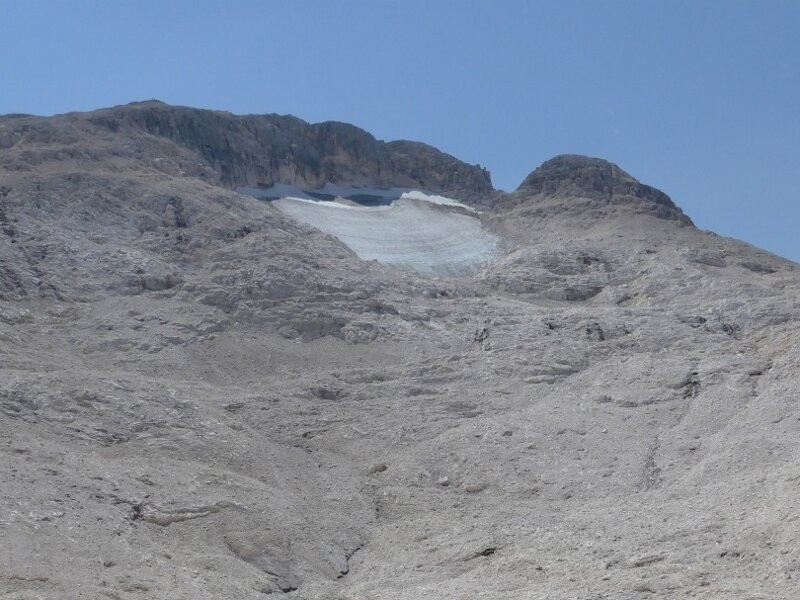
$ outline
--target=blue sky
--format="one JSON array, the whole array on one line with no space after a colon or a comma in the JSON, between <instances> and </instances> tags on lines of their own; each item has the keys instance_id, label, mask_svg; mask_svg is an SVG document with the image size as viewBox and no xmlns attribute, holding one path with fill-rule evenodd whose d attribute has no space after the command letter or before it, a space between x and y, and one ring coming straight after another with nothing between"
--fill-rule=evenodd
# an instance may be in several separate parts
<instances>
[{"instance_id":1,"label":"blue sky","mask_svg":"<svg viewBox=\"0 0 800 600\"><path fill-rule=\"evenodd\" d=\"M466 161L489 167L496 187L513 190L536 165L558 153L573 152L608 158L641 180L665 191L702 227L742 239L800 261L800 2L794 1L548 1L301 1L72 1L0 0L0 112L47 114L90 109L154 97L174 104L223 109L238 113L291 113L310 121L337 120L355 123L382 139L413 139L428 142Z\"/></svg>"}]
</instances>

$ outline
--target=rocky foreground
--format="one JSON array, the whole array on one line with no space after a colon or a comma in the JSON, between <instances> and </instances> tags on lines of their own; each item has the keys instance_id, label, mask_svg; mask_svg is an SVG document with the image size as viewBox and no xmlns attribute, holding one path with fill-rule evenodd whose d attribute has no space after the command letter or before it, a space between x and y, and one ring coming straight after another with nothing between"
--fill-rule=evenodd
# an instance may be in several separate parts
<instances>
[{"instance_id":1,"label":"rocky foreground","mask_svg":"<svg viewBox=\"0 0 800 600\"><path fill-rule=\"evenodd\" d=\"M561 155L539 167L512 194L493 190L487 172L417 142L382 142L353 126L269 115L242 117L151 102L54 117L0 116L0 594L3 598L226 599L260 598L383 599L449 598L622 600L646 598L789 599L800 597L800 327L800 267L739 241L698 230L670 198L603 160ZM314 188L326 183L408 187L446 195L479 209L481 226L503 241L503 252L474 275L446 279L361 259L345 244L236 189L284 184Z\"/></svg>"}]
</instances>

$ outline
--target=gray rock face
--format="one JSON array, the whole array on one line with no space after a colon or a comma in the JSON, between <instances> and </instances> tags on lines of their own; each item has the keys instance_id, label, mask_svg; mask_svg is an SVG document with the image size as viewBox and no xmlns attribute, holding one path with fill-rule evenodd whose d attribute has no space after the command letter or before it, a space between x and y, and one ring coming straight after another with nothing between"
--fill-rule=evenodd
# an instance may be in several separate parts
<instances>
[{"instance_id":1,"label":"gray rock face","mask_svg":"<svg viewBox=\"0 0 800 600\"><path fill-rule=\"evenodd\" d=\"M214 171L216 180L227 187L257 186L266 187L281 183L318 188L327 182L421 188L437 192L453 193L463 197L485 194L492 190L489 173L484 169L466 164L425 144L401 141L384 143L363 130L345 123L331 122L311 124L291 116L267 115L238 116L223 112L175 107L156 102L145 102L99 111L85 117L89 123L118 132L142 132L167 139L199 155Z\"/></svg>"},{"instance_id":2,"label":"gray rock face","mask_svg":"<svg viewBox=\"0 0 800 600\"><path fill-rule=\"evenodd\" d=\"M689 227L681 218L658 219L656 195L602 164L537 175L529 188L506 198L489 191L462 199L488 208L474 219L504 242L502 254L475 275L436 278L358 257L337 239L292 219L272 204L233 192L220 173L227 160L231 178L264 168L254 127L289 137L314 128L290 118L273 130L269 120L182 109L145 107L124 117L116 109L47 119L7 115L0 123L0 597L18 600L32 598L287 599L438 598L789 599L800 597L800 514L798 510L800 407L800 266L750 246ZM333 148L350 147L340 176L363 177L371 141L359 134L346 143L329 131L330 147L309 146L329 158ZM442 186L466 185L461 165L446 170L426 148L402 143L392 150L425 167ZM169 119L198 119L188 140ZM290 145L284 166L312 164Z\"/></svg>"},{"instance_id":3,"label":"gray rock face","mask_svg":"<svg viewBox=\"0 0 800 600\"><path fill-rule=\"evenodd\" d=\"M616 204L627 203L651 212L657 217L676 220L686 224L691 224L691 220L678 208L666 194L652 187L641 183L616 165L605 160L578 155L561 155L548 160L530 174L516 190L515 196L519 198L560 198L585 199L608 204Z\"/></svg>"}]
</instances>

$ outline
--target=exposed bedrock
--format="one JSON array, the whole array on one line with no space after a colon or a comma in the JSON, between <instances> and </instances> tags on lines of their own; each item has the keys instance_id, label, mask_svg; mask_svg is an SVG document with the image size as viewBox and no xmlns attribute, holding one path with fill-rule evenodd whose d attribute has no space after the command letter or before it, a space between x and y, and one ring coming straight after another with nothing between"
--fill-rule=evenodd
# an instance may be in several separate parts
<instances>
[{"instance_id":1,"label":"exposed bedrock","mask_svg":"<svg viewBox=\"0 0 800 600\"><path fill-rule=\"evenodd\" d=\"M118 131L143 131L152 135L167 138L201 156L211 167L220 183L228 187L255 186L266 187L279 183L318 188L327 183L339 183L409 187L456 194L466 198L475 198L492 193L489 172L479 166L469 165L426 144L408 141L382 142L357 126L333 121L312 124L290 115L256 115L238 116L227 112L175 107L156 102L143 102L95 112L86 117L92 124Z\"/></svg>"},{"instance_id":2,"label":"exposed bedrock","mask_svg":"<svg viewBox=\"0 0 800 600\"><path fill-rule=\"evenodd\" d=\"M800 597L800 444L800 272L797 265L741 242L696 229L668 198L603 160L569 156L547 161L511 195L492 190L486 173L421 144L380 142L351 125L306 123L293 117L235 115L148 103L82 114L0 119L0 597L184 600L452 599L787 599ZM267 201L234 190L261 186L308 196Z\"/></svg>"},{"instance_id":3,"label":"exposed bedrock","mask_svg":"<svg viewBox=\"0 0 800 600\"><path fill-rule=\"evenodd\" d=\"M547 200L568 198L587 201L581 208L588 209L604 205L627 205L638 211L652 214L659 218L675 220L688 225L692 224L690 218L683 213L666 194L655 188L641 183L616 165L604 159L569 154L557 156L545 162L528 175L512 195L512 204L535 200ZM565 205L562 209L569 210L575 206Z\"/></svg>"}]
</instances>

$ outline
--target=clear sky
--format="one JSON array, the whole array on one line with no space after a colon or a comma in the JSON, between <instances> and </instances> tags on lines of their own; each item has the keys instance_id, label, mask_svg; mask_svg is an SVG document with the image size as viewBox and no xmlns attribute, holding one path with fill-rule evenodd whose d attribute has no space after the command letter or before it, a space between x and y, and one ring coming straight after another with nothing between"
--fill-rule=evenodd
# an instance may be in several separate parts
<instances>
[{"instance_id":1,"label":"clear sky","mask_svg":"<svg viewBox=\"0 0 800 600\"><path fill-rule=\"evenodd\" d=\"M513 190L534 167L557 153L581 153L610 159L642 181L666 191L701 227L742 239L800 261L800 0L649 1L377 0L349 1L117 0L73 1L0 0L0 112L48 114L91 109L152 98L175 104L223 109L238 113L291 113L309 121L338 120L357 124L381 139L412 139L427 142L466 161L489 167L496 187Z\"/></svg>"}]
</instances>

